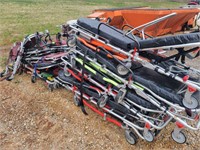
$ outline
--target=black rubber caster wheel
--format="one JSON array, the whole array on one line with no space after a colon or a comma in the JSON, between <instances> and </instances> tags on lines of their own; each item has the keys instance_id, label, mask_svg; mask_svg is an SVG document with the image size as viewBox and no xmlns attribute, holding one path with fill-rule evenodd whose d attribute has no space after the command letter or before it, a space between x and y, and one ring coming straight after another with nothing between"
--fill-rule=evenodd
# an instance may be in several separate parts
<instances>
[{"instance_id":1,"label":"black rubber caster wheel","mask_svg":"<svg viewBox=\"0 0 200 150\"><path fill-rule=\"evenodd\" d=\"M0 78L4 77L4 73L6 73L4 71L0 73Z\"/></svg>"},{"instance_id":2,"label":"black rubber caster wheel","mask_svg":"<svg viewBox=\"0 0 200 150\"><path fill-rule=\"evenodd\" d=\"M134 145L137 143L137 139L135 135L132 131L128 130L125 130L125 138L126 140L129 144Z\"/></svg>"},{"instance_id":3,"label":"black rubber caster wheel","mask_svg":"<svg viewBox=\"0 0 200 150\"><path fill-rule=\"evenodd\" d=\"M53 92L54 88L53 84L48 84L48 88L50 92Z\"/></svg>"},{"instance_id":4,"label":"black rubber caster wheel","mask_svg":"<svg viewBox=\"0 0 200 150\"><path fill-rule=\"evenodd\" d=\"M8 81L12 81L10 80L14 79L10 77L12 76L10 76L6 77L7 82Z\"/></svg>"},{"instance_id":5,"label":"black rubber caster wheel","mask_svg":"<svg viewBox=\"0 0 200 150\"><path fill-rule=\"evenodd\" d=\"M32 76L31 78L31 82L34 83L36 82L36 76Z\"/></svg>"}]
</instances>

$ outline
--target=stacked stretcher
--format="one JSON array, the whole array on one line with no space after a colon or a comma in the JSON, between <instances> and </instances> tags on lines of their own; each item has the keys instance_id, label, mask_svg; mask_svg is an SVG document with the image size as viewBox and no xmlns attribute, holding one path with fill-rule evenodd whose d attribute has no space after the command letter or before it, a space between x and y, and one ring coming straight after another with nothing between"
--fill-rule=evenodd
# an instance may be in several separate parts
<instances>
[{"instance_id":1,"label":"stacked stretcher","mask_svg":"<svg viewBox=\"0 0 200 150\"><path fill-rule=\"evenodd\" d=\"M62 33L56 34L56 41L53 43L49 33L37 33L26 37L23 42L15 44L11 51L6 70L0 74L8 80L13 79L14 74L21 69L32 73L32 82L35 82L36 76L43 79L48 83L50 90L62 86L74 93L74 103L81 108L84 113L87 114L83 106L87 106L100 115L106 120L115 124L125 130L125 138L131 144L135 144L138 137L151 143L163 128L164 129L169 123L174 123L175 127L171 134L173 139L178 143L185 143L186 137L182 131L185 127L191 130L198 130L200 127L200 122L199 115L200 109L199 105L200 101L200 71L185 65L185 57L194 58L199 56L200 36L200 32L154 38L149 36L143 32L141 37L137 34L135 29L129 26L129 30L125 32L97 19L82 18L68 22L62 29ZM168 56L161 54L165 50L175 50L179 53ZM191 56L191 52L196 54Z\"/></svg>"}]
</instances>

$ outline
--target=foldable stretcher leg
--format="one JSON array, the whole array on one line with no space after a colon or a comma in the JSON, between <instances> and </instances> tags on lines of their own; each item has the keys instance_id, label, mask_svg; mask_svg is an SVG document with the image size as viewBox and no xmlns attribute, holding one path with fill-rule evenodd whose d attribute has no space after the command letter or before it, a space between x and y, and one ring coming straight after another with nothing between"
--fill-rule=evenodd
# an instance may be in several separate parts
<instances>
[{"instance_id":1,"label":"foldable stretcher leg","mask_svg":"<svg viewBox=\"0 0 200 150\"><path fill-rule=\"evenodd\" d=\"M178 143L181 144L182 144L186 142L186 137L184 133L183 134L182 130L184 127L181 123L177 122L176 121L176 126L174 130L172 131L171 135L173 140Z\"/></svg>"},{"instance_id":2,"label":"foldable stretcher leg","mask_svg":"<svg viewBox=\"0 0 200 150\"><path fill-rule=\"evenodd\" d=\"M145 123L145 127L143 133L144 139L149 142L152 142L154 140L154 136L152 132L150 130L151 127L149 123Z\"/></svg>"},{"instance_id":3,"label":"foldable stretcher leg","mask_svg":"<svg viewBox=\"0 0 200 150\"><path fill-rule=\"evenodd\" d=\"M188 86L188 87L183 100L183 105L187 108L194 109L198 107L199 105L199 103L197 99L193 96L196 91L196 89L190 86Z\"/></svg>"}]
</instances>

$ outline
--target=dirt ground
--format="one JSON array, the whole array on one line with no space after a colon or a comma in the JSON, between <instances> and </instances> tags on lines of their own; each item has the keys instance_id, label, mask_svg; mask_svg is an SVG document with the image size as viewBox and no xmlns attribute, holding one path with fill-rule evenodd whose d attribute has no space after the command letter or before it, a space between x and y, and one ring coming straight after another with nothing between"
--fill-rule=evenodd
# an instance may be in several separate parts
<instances>
[{"instance_id":1,"label":"dirt ground","mask_svg":"<svg viewBox=\"0 0 200 150\"><path fill-rule=\"evenodd\" d=\"M22 150L31 149L44 150L49 149L56 150L65 149L69 150L96 149L96 150L103 149L110 149L114 150L125 149L177 149L199 149L200 145L200 131L185 131L188 138L187 143L180 145L174 142L171 138L171 132L174 126L173 124L167 126L155 140L154 142L150 143L140 140L133 146L128 144L125 139L123 130L113 124L106 122L99 116L90 110L85 108L89 115L85 116L80 109L73 104L73 94L65 89L58 89L50 92L42 81L38 80L35 84L31 83L30 75L25 74L21 75L16 75L12 82L4 81L0 82L0 150ZM192 65L199 69L200 58L197 58ZM7 54L2 51L7 51L5 48L0 50L0 57ZM0 71L4 70L1 66Z\"/></svg>"}]
</instances>

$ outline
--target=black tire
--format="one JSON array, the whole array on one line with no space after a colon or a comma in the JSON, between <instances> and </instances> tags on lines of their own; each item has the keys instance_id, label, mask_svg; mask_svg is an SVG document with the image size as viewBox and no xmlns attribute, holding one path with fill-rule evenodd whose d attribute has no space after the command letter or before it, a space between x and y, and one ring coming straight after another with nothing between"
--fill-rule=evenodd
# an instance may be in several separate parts
<instances>
[{"instance_id":1,"label":"black tire","mask_svg":"<svg viewBox=\"0 0 200 150\"><path fill-rule=\"evenodd\" d=\"M137 143L137 139L135 135L132 131L128 130L125 130L125 138L126 140L129 144L134 145Z\"/></svg>"},{"instance_id":2,"label":"black tire","mask_svg":"<svg viewBox=\"0 0 200 150\"><path fill-rule=\"evenodd\" d=\"M4 71L0 73L0 78L4 77L4 75L5 71Z\"/></svg>"},{"instance_id":3,"label":"black tire","mask_svg":"<svg viewBox=\"0 0 200 150\"><path fill-rule=\"evenodd\" d=\"M50 92L53 92L54 88L53 84L48 84L48 88Z\"/></svg>"},{"instance_id":4,"label":"black tire","mask_svg":"<svg viewBox=\"0 0 200 150\"><path fill-rule=\"evenodd\" d=\"M32 76L31 78L31 82L34 83L36 82L36 76Z\"/></svg>"},{"instance_id":5,"label":"black tire","mask_svg":"<svg viewBox=\"0 0 200 150\"><path fill-rule=\"evenodd\" d=\"M9 76L7 77L6 78L7 81L11 81L13 79L9 77L11 76Z\"/></svg>"}]
</instances>

